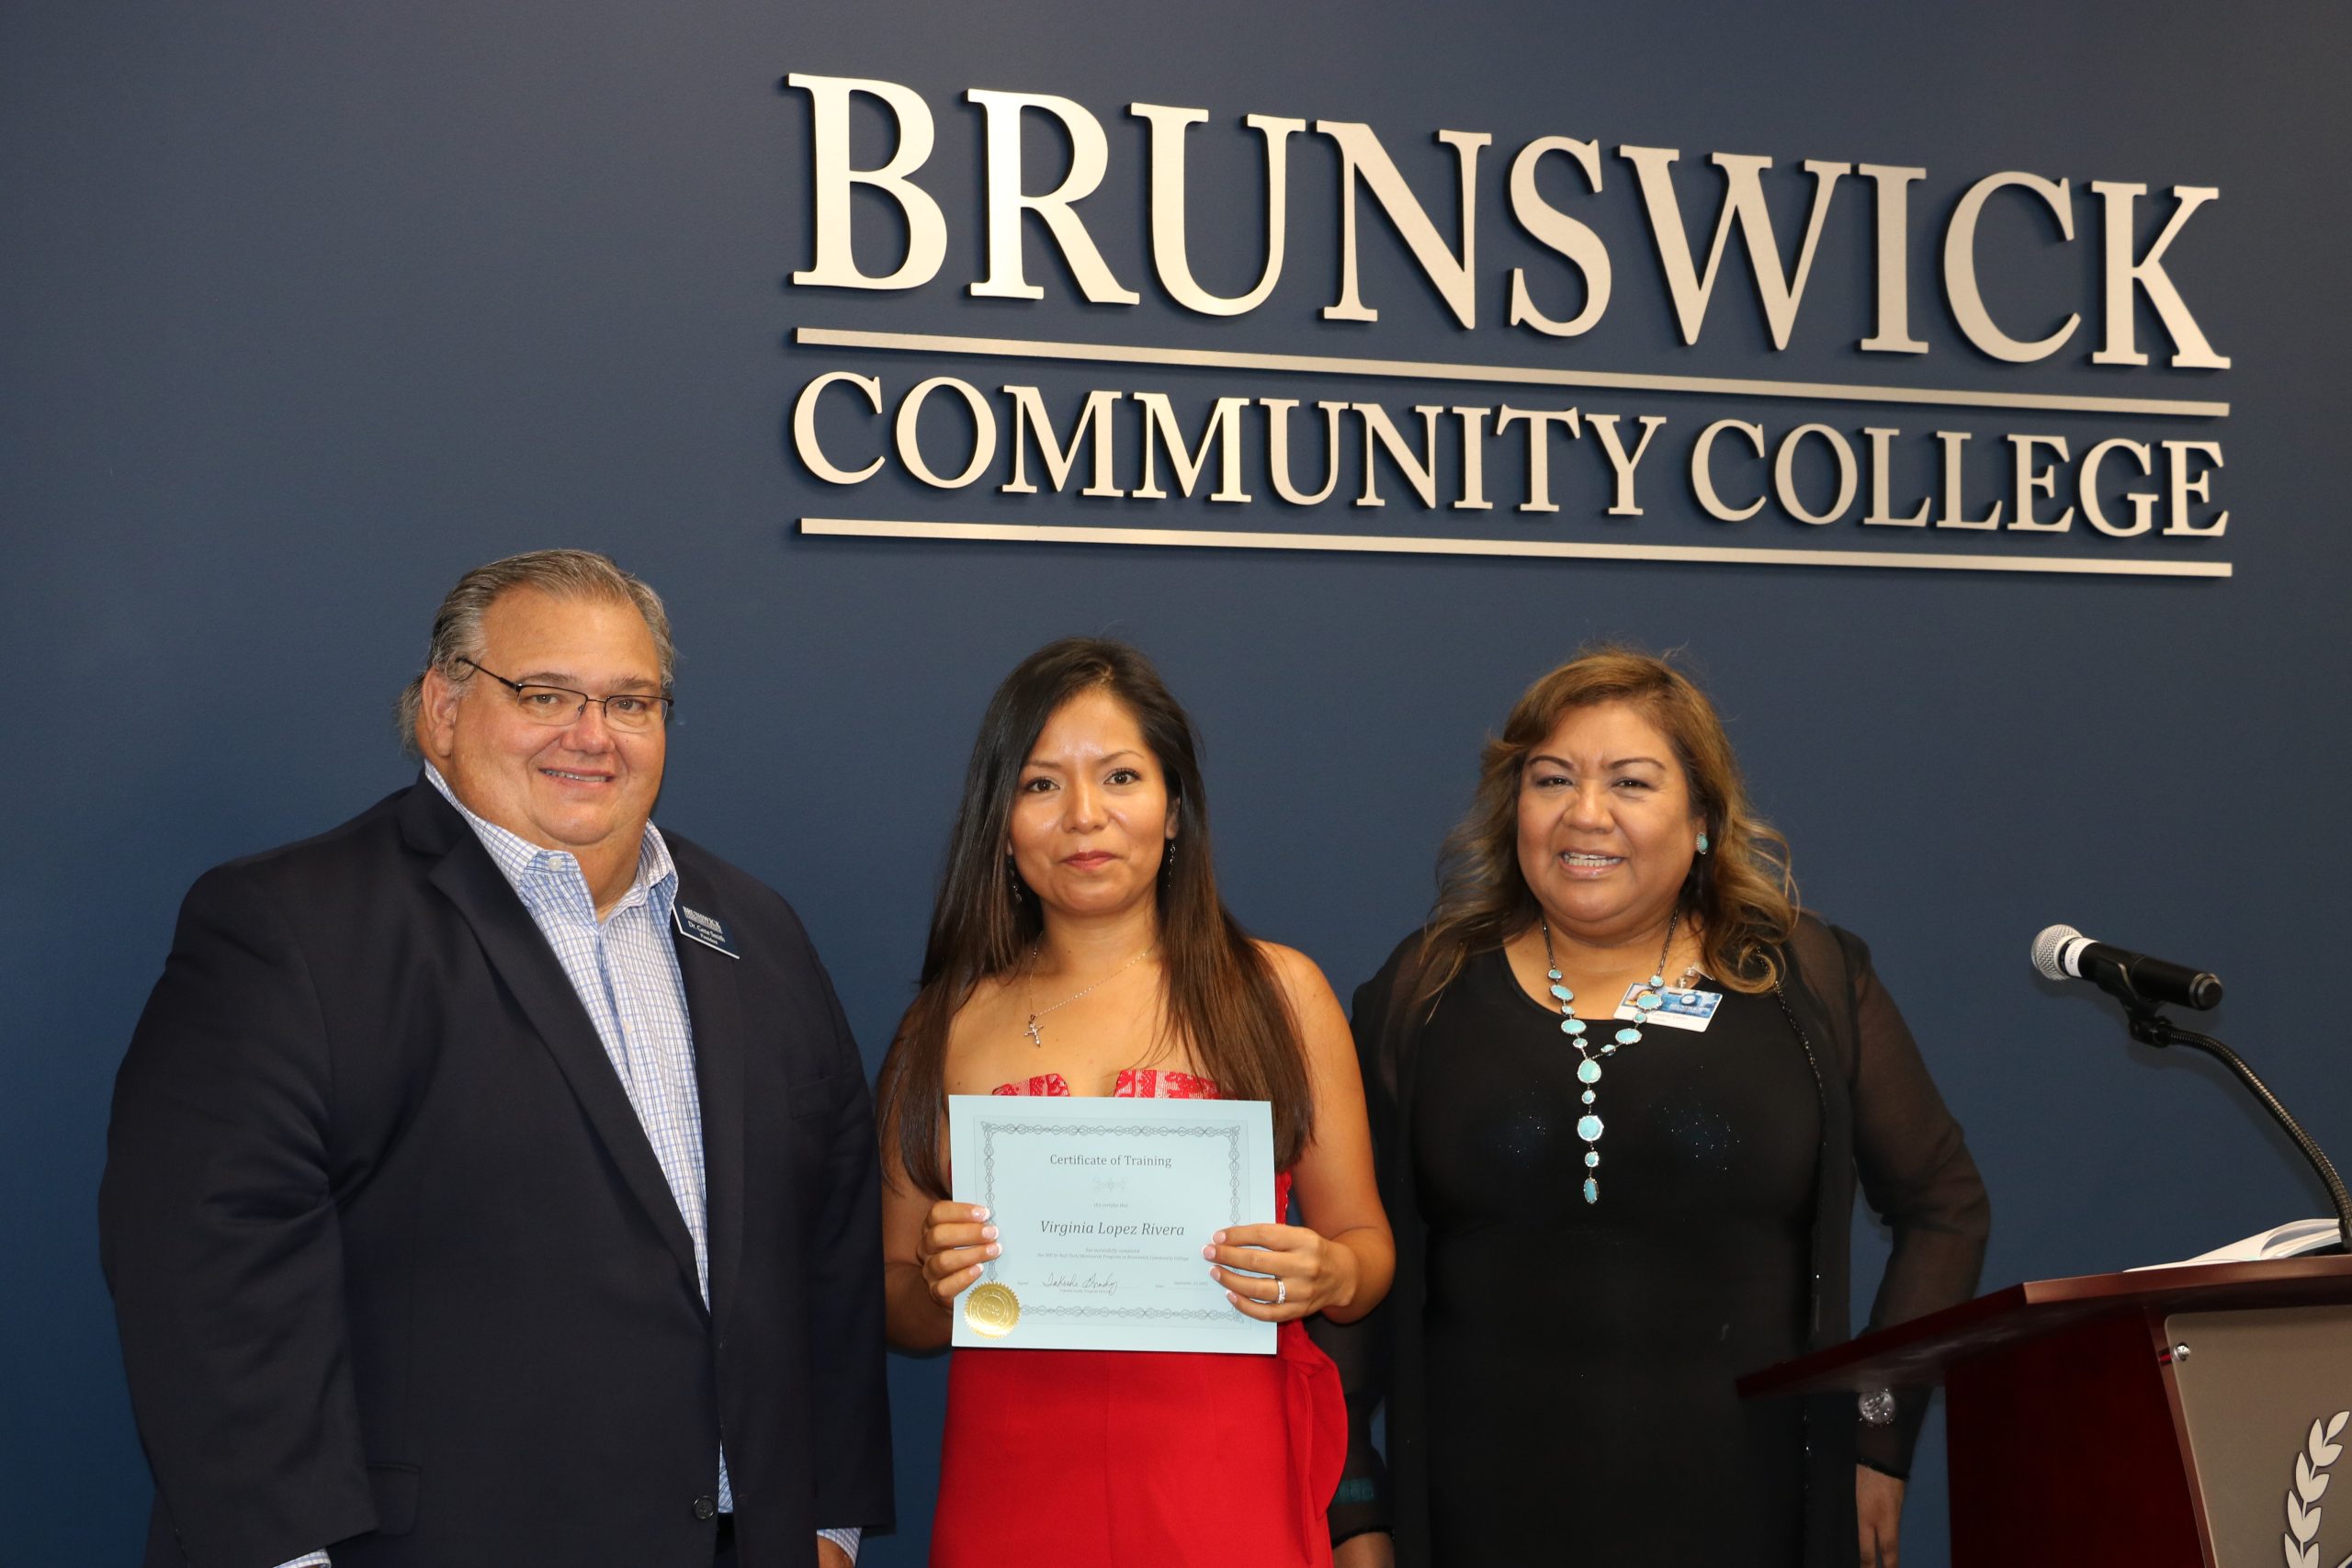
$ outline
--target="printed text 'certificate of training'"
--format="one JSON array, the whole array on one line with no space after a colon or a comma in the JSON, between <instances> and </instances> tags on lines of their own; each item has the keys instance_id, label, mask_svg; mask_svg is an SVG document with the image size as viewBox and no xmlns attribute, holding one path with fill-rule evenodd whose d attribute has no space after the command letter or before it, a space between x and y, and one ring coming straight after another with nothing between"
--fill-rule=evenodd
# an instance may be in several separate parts
<instances>
[{"instance_id":1,"label":"printed text 'certificate of training'","mask_svg":"<svg viewBox=\"0 0 2352 1568\"><path fill-rule=\"evenodd\" d=\"M1271 1116L1264 1101L951 1095L949 1104L954 1199L986 1206L1000 1233L1001 1254L955 1303L952 1342L956 1346L1273 1354L1276 1328L1237 1312L1211 1274L1203 1249L1219 1229L1275 1222Z\"/></svg>"}]
</instances>

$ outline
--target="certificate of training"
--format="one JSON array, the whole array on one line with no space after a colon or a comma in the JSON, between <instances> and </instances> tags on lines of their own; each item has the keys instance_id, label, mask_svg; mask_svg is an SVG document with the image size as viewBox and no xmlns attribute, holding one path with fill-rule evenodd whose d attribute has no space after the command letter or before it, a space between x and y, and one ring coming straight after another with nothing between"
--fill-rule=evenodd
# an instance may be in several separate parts
<instances>
[{"instance_id":1,"label":"certificate of training","mask_svg":"<svg viewBox=\"0 0 2352 1568\"><path fill-rule=\"evenodd\" d=\"M1244 1315L1228 1302L1202 1251L1219 1229L1276 1222L1270 1107L1262 1101L1008 1096L950 1096L949 1111L953 1198L989 1208L1001 1250L954 1304L953 1346L1273 1354L1276 1326Z\"/></svg>"}]
</instances>

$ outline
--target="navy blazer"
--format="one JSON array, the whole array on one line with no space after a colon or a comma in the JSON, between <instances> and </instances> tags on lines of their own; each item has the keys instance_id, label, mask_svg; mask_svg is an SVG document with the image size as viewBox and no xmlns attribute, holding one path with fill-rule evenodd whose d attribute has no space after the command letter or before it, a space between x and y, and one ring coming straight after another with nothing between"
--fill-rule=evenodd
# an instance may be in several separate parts
<instances>
[{"instance_id":1,"label":"navy blazer","mask_svg":"<svg viewBox=\"0 0 2352 1568\"><path fill-rule=\"evenodd\" d=\"M100 1201L102 1244L139 1429L159 1488L147 1567L266 1568L324 1545L339 1568L708 1568L715 1546L718 1451L725 1443L743 1568L808 1563L819 1527L888 1527L891 1508L876 1147L866 1078L836 996L797 918L774 891L674 835L679 901L723 921L740 958L675 937L695 1046L708 1195L710 1305L703 1304L690 1236L605 1051L554 953L469 827L422 782L321 837L215 869L196 883L118 1079Z\"/></svg>"}]
</instances>

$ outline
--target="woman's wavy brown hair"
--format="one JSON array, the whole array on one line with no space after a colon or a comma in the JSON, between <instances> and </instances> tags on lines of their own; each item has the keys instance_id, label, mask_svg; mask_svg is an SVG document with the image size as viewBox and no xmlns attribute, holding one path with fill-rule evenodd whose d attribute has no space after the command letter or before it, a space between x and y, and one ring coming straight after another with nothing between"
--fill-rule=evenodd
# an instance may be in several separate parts
<instances>
[{"instance_id":1,"label":"woman's wavy brown hair","mask_svg":"<svg viewBox=\"0 0 2352 1568\"><path fill-rule=\"evenodd\" d=\"M1416 1007L1431 1002L1475 953L1500 947L1538 919L1540 909L1520 867L1517 846L1518 807L1525 760L1573 710L1617 702L1632 705L1668 738L1710 842L1710 852L1696 859L1679 897L1682 916L1700 929L1705 971L1734 989L1750 994L1770 990L1781 976L1776 951L1794 930L1798 908L1784 838L1751 812L1736 757L1715 708L1693 682L1664 660L1613 644L1589 647L1530 686L1515 704L1499 735L1487 741L1473 808L1449 836L1439 860L1439 895L1425 930L1411 1001Z\"/></svg>"}]
</instances>

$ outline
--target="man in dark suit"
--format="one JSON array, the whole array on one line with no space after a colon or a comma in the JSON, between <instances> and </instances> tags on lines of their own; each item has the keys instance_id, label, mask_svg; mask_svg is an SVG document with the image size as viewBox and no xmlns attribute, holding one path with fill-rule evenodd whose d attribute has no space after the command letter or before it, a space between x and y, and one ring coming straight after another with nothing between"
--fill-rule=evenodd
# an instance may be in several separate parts
<instances>
[{"instance_id":1,"label":"man in dark suit","mask_svg":"<svg viewBox=\"0 0 2352 1568\"><path fill-rule=\"evenodd\" d=\"M426 767L421 781L321 837L215 869L196 884L118 1080L101 1201L103 1246L140 1431L159 1487L147 1566L372 1568L763 1568L854 1562L859 1530L891 1517L876 1158L866 1079L830 982L792 909L755 880L650 822L664 764L673 652L660 600L600 555L552 550L478 568L449 593L401 716Z\"/></svg>"}]
</instances>

